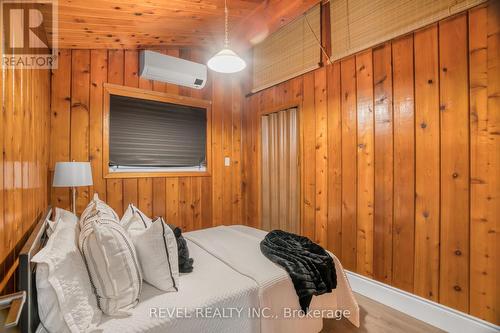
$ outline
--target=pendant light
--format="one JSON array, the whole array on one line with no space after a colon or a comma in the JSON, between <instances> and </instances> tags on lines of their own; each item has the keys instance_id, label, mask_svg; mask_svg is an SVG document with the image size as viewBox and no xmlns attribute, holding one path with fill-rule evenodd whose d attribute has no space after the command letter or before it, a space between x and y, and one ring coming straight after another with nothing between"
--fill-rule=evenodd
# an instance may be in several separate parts
<instances>
[{"instance_id":1,"label":"pendant light","mask_svg":"<svg viewBox=\"0 0 500 333\"><path fill-rule=\"evenodd\" d=\"M211 70L222 73L234 73L238 72L242 70L246 67L245 61L241 58L233 51L229 48L228 27L228 10L226 0L224 1L225 9L224 11L225 15L225 33L224 48L207 61L207 65Z\"/></svg>"}]
</instances>

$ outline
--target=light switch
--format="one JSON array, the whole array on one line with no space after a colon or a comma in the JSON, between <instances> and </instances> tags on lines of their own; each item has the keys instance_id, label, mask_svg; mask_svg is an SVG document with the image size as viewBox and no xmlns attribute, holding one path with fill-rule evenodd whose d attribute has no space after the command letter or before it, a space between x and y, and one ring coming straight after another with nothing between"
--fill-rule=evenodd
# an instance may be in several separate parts
<instances>
[{"instance_id":1,"label":"light switch","mask_svg":"<svg viewBox=\"0 0 500 333\"><path fill-rule=\"evenodd\" d=\"M231 159L229 159L231 158L226 156L224 159L224 165L226 166L230 166Z\"/></svg>"}]
</instances>

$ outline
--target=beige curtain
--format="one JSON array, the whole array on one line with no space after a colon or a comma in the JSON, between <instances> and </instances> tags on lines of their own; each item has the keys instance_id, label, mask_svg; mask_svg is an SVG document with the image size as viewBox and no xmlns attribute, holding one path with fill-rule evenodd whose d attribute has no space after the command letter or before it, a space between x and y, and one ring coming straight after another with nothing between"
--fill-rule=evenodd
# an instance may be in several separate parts
<instances>
[{"instance_id":1,"label":"beige curtain","mask_svg":"<svg viewBox=\"0 0 500 333\"><path fill-rule=\"evenodd\" d=\"M281 28L253 47L253 73L252 92L256 92L305 73L319 67L319 63L321 59L319 43L316 38L321 38L321 24L320 6L316 5L306 13Z\"/></svg>"},{"instance_id":2,"label":"beige curtain","mask_svg":"<svg viewBox=\"0 0 500 333\"><path fill-rule=\"evenodd\" d=\"M332 60L339 59L415 30L482 3L487 0L364 0L331 0L330 5L331 39L332 49Z\"/></svg>"},{"instance_id":3,"label":"beige curtain","mask_svg":"<svg viewBox=\"0 0 500 333\"><path fill-rule=\"evenodd\" d=\"M299 204L300 182L299 161L298 157L299 149L297 109L293 108L262 116L261 129L262 147L262 226L264 230L279 229L296 233L300 232Z\"/></svg>"}]
</instances>

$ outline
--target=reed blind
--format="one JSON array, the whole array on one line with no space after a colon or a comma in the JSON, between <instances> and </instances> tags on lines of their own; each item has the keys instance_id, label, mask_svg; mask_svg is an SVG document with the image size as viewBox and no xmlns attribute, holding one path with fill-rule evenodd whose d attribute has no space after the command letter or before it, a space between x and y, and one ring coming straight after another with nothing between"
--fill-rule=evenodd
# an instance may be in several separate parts
<instances>
[{"instance_id":1,"label":"reed blind","mask_svg":"<svg viewBox=\"0 0 500 333\"><path fill-rule=\"evenodd\" d=\"M253 49L253 80L252 93L261 90L292 78L319 67L320 57L320 49L319 44L316 38L321 38L320 15L320 7L318 4L302 16L291 22L269 36L265 40L258 44ZM307 24L307 20L311 27Z\"/></svg>"},{"instance_id":2,"label":"reed blind","mask_svg":"<svg viewBox=\"0 0 500 333\"><path fill-rule=\"evenodd\" d=\"M290 109L262 116L261 129L262 157L262 226L264 230L279 229L296 233L300 232L299 204L300 182L300 177L298 152L299 150L297 108Z\"/></svg>"},{"instance_id":3,"label":"reed blind","mask_svg":"<svg viewBox=\"0 0 500 333\"><path fill-rule=\"evenodd\" d=\"M200 166L205 162L206 150L206 109L187 106L114 95L110 95L110 166L143 167L187 167Z\"/></svg>"},{"instance_id":4,"label":"reed blind","mask_svg":"<svg viewBox=\"0 0 500 333\"><path fill-rule=\"evenodd\" d=\"M330 7L332 60L336 60L410 32L477 5L486 1L483 0L356 0L330 0Z\"/></svg>"}]
</instances>

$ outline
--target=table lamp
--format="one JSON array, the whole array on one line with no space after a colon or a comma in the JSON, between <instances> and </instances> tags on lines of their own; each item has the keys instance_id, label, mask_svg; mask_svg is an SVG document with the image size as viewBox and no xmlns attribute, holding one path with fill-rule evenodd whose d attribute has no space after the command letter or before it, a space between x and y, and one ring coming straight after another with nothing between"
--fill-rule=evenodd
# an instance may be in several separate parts
<instances>
[{"instance_id":1,"label":"table lamp","mask_svg":"<svg viewBox=\"0 0 500 333\"><path fill-rule=\"evenodd\" d=\"M74 214L76 214L76 187L85 186L89 186L93 185L92 177L91 168L90 162L56 162L53 183L53 187L72 187L72 209Z\"/></svg>"}]
</instances>

